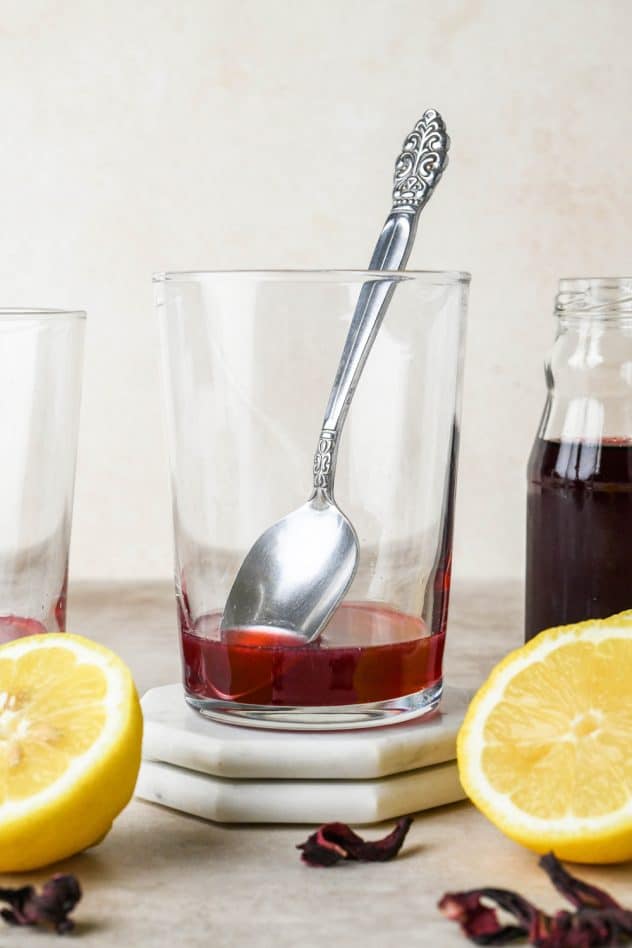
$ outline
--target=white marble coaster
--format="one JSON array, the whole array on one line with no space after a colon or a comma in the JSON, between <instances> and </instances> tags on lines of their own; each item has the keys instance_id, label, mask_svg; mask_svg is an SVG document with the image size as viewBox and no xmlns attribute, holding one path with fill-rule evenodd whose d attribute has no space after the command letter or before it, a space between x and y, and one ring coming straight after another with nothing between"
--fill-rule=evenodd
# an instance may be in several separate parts
<instances>
[{"instance_id":1,"label":"white marble coaster","mask_svg":"<svg viewBox=\"0 0 632 948\"><path fill-rule=\"evenodd\" d=\"M234 823L320 823L338 821L360 824L373 823L460 800L465 796L459 782L455 761L375 780L238 780L211 776L152 761L143 761L136 789L136 797L212 821Z\"/></svg>"},{"instance_id":2,"label":"white marble coaster","mask_svg":"<svg viewBox=\"0 0 632 948\"><path fill-rule=\"evenodd\" d=\"M295 732L251 729L207 720L186 705L181 685L169 685L149 690L142 699L145 724L143 757L148 760L172 764L188 770L221 777L246 778L364 780L412 770L452 760L455 756L456 736L471 696L469 690L447 687L439 711L431 717L383 727L343 732Z\"/></svg>"}]
</instances>

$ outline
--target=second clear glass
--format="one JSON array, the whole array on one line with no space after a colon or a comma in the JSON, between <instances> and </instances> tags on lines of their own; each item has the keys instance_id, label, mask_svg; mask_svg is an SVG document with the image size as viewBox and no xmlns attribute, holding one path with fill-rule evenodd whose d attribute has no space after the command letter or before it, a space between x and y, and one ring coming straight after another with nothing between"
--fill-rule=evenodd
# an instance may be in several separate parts
<instances>
[{"instance_id":1,"label":"second clear glass","mask_svg":"<svg viewBox=\"0 0 632 948\"><path fill-rule=\"evenodd\" d=\"M65 630L67 576L77 442L85 313L54 310L0 309L0 431L4 450L0 467L0 641L41 632Z\"/></svg>"},{"instance_id":2,"label":"second clear glass","mask_svg":"<svg viewBox=\"0 0 632 948\"><path fill-rule=\"evenodd\" d=\"M442 659L448 608L464 327L469 276L460 273L262 272L163 273L154 279L162 337L173 498L176 563L175 574L187 701L206 715L238 723L297 728L360 727L422 714L438 706L442 687ZM379 279L393 283L396 290L362 377L340 443L335 498L359 532L361 562L350 592L318 643L301 647L285 647L265 635L234 646L223 640L218 627L225 601L243 557L261 531L306 500L310 492L312 460L326 401L358 295L365 281Z\"/></svg>"}]
</instances>

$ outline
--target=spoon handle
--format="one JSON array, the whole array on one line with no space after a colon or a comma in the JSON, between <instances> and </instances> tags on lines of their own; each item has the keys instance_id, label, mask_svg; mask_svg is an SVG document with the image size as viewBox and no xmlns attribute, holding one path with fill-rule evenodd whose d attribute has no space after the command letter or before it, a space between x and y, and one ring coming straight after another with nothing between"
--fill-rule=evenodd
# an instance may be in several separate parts
<instances>
[{"instance_id":1,"label":"spoon handle","mask_svg":"<svg viewBox=\"0 0 632 948\"><path fill-rule=\"evenodd\" d=\"M414 242L419 214L429 199L447 164L449 141L443 120L436 110L426 110L406 139L395 166L392 207L378 240L369 265L371 271L402 270L405 266ZM392 279L377 277L363 284L346 339L327 406L314 460L314 491L323 490L332 497L338 440L365 363L385 314L396 284Z\"/></svg>"}]
</instances>

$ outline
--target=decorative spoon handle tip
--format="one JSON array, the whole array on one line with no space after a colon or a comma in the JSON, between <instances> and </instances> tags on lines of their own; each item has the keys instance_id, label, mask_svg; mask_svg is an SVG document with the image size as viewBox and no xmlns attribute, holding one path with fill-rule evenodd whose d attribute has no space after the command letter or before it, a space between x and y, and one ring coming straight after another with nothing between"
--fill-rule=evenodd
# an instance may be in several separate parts
<instances>
[{"instance_id":1,"label":"decorative spoon handle tip","mask_svg":"<svg viewBox=\"0 0 632 948\"><path fill-rule=\"evenodd\" d=\"M442 117L436 109L427 109L404 142L401 152L397 159L395 166L393 189L393 209L410 211L415 214L419 213L427 201L447 165L450 141Z\"/></svg>"}]
</instances>

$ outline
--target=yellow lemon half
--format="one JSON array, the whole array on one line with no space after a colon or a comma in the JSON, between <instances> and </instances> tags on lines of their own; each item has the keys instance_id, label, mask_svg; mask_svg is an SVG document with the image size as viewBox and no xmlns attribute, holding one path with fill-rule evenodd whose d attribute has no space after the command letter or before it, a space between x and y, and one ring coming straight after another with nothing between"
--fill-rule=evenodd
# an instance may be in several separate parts
<instances>
[{"instance_id":1,"label":"yellow lemon half","mask_svg":"<svg viewBox=\"0 0 632 948\"><path fill-rule=\"evenodd\" d=\"M67 634L42 634L19 639L0 646L0 872L14 872L40 867L71 855L97 842L108 831L115 816L123 809L133 792L140 763L142 715L131 673L121 659L107 649L83 637Z\"/></svg>"},{"instance_id":2,"label":"yellow lemon half","mask_svg":"<svg viewBox=\"0 0 632 948\"><path fill-rule=\"evenodd\" d=\"M505 834L537 852L554 851L559 858L596 864L632 859L632 610L607 619L547 630L521 648L511 653L495 668L470 705L458 737L457 752L461 783L472 802Z\"/></svg>"}]
</instances>

